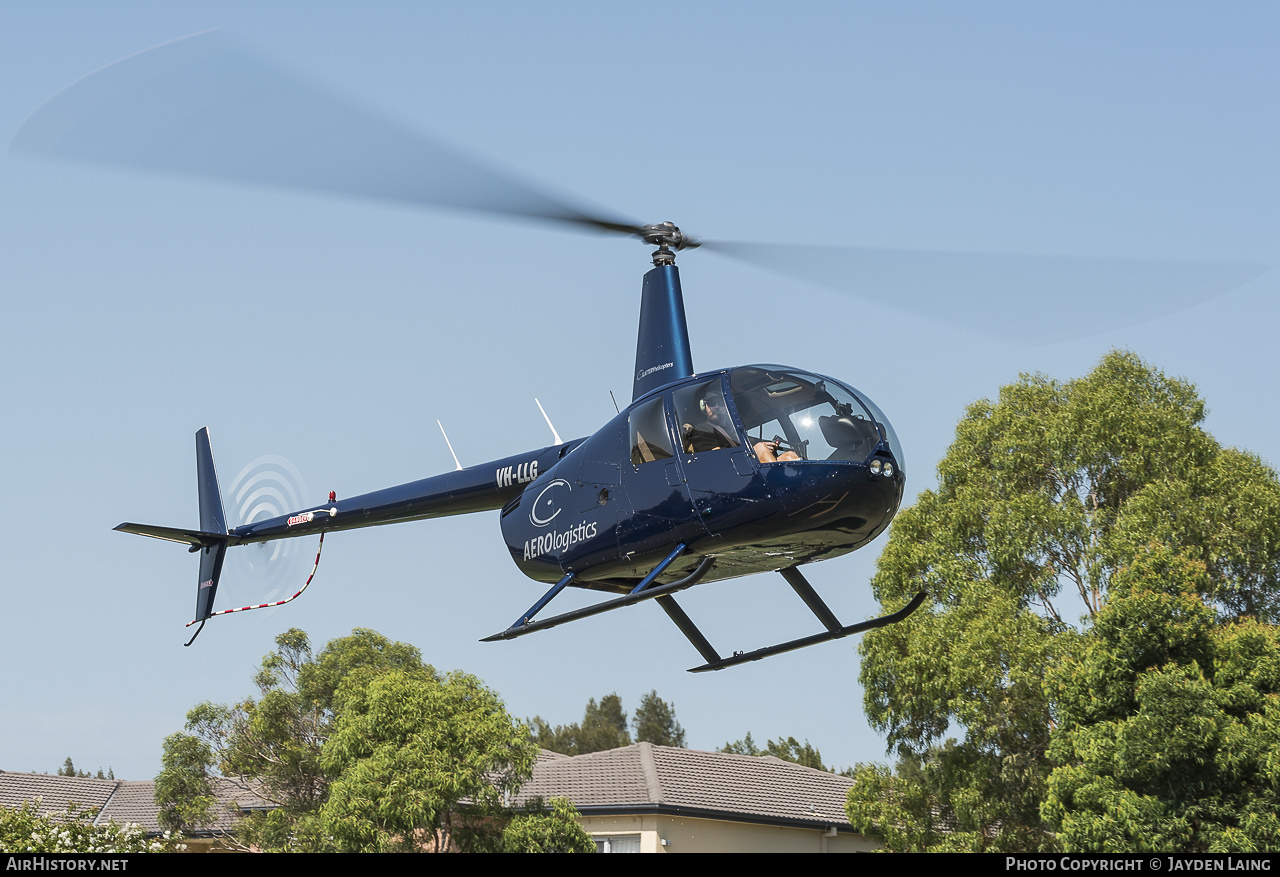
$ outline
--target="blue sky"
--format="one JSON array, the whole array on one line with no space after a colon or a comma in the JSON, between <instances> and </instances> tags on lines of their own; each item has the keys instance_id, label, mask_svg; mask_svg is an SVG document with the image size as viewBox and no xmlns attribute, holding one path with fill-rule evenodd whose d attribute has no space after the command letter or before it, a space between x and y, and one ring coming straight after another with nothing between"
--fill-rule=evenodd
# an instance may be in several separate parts
<instances>
[{"instance_id":1,"label":"blue sky","mask_svg":"<svg viewBox=\"0 0 1280 877\"><path fill-rule=\"evenodd\" d=\"M883 741L864 720L855 638L714 674L686 674L699 657L656 606L640 606L509 643L480 644L541 594L506 558L494 513L335 535L310 591L290 607L215 619L187 650L196 565L180 547L110 532L119 521L195 525L194 432L207 424L224 483L263 454L290 459L314 496L352 495L453 468L434 420L441 419L464 466L550 443L535 395L564 437L590 434L629 396L639 287L648 252L635 243L453 213L46 161L0 155L0 288L3 292L3 459L0 769L54 771L69 754L79 766L141 780L158 771L161 743L196 702L249 696L252 671L282 629L303 627L318 645L359 625L417 645L435 666L472 671L502 694L514 715L575 722L587 699L617 691L631 710L651 688L673 703L695 749L743 737L806 736L836 766L885 758ZM716 239L1000 253L1277 263L1280 129L1275 108L1279 12L1273 4L804 3L692 3L660 12L626 4L60 3L7 4L0 12L0 132L5 142L48 97L93 69L163 41L215 26L299 73L559 193ZM1273 398L1277 273L1168 316L1075 341L1033 347L987 337L696 251L680 258L696 368L777 361L840 377L869 394L892 420L908 454L909 493L928 488L965 406L1029 371L1070 379L1119 346L1197 384L1211 409L1207 426L1219 440L1280 461L1280 421ZM816 623L777 575L697 587L681 603L723 653L813 632ZM867 586L879 546L808 570L841 619L878 613ZM221 607L267 599L267 584L227 573ZM1047 319L1077 303L1028 294L1023 307Z\"/></svg>"}]
</instances>

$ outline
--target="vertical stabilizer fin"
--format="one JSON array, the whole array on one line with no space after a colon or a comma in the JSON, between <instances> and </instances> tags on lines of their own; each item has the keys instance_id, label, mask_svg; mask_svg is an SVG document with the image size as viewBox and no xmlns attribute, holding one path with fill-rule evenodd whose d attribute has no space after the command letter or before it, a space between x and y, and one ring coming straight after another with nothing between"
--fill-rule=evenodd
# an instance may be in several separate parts
<instances>
[{"instance_id":1,"label":"vertical stabilizer fin","mask_svg":"<svg viewBox=\"0 0 1280 877\"><path fill-rule=\"evenodd\" d=\"M224 534L228 532L223 505L212 454L208 427L196 432L196 452L200 521L200 528L203 532ZM217 543L199 548L200 563L195 621L201 621L211 616L218 583L228 542L224 539Z\"/></svg>"},{"instance_id":2,"label":"vertical stabilizer fin","mask_svg":"<svg viewBox=\"0 0 1280 877\"><path fill-rule=\"evenodd\" d=\"M200 566L195 621L202 621L210 617L213 611L214 600L227 546L226 541L214 546L206 546L200 550Z\"/></svg>"},{"instance_id":3,"label":"vertical stabilizer fin","mask_svg":"<svg viewBox=\"0 0 1280 877\"><path fill-rule=\"evenodd\" d=\"M204 427L196 433L196 453L200 518L200 529L206 532L227 533L228 531L212 453L208 428Z\"/></svg>"}]
</instances>

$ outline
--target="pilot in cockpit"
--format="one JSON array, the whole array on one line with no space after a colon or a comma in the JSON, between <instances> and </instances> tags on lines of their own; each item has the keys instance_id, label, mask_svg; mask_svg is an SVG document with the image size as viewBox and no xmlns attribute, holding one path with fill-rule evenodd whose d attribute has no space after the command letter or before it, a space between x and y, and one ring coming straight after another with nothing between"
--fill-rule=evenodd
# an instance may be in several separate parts
<instances>
[{"instance_id":1,"label":"pilot in cockpit","mask_svg":"<svg viewBox=\"0 0 1280 877\"><path fill-rule=\"evenodd\" d=\"M695 453L740 446L720 387L713 383L708 386L698 404L704 419L695 426L687 422L681 426L686 453ZM767 463L800 460L800 456L791 450L782 451L776 440L754 442L752 449L760 463Z\"/></svg>"},{"instance_id":2,"label":"pilot in cockpit","mask_svg":"<svg viewBox=\"0 0 1280 877\"><path fill-rule=\"evenodd\" d=\"M717 382L709 385L698 404L698 409L704 419L696 425L687 422L682 425L683 440L686 452L695 453L739 446L724 397Z\"/></svg>"}]
</instances>

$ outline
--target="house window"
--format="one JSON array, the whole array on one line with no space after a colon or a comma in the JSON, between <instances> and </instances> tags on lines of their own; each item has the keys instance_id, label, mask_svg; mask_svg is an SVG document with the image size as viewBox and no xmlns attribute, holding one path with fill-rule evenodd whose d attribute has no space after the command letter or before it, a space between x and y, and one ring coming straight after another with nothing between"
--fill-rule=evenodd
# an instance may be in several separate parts
<instances>
[{"instance_id":1,"label":"house window","mask_svg":"<svg viewBox=\"0 0 1280 877\"><path fill-rule=\"evenodd\" d=\"M639 833L630 835L598 836L593 837L597 852L606 853L639 853L641 849Z\"/></svg>"}]
</instances>

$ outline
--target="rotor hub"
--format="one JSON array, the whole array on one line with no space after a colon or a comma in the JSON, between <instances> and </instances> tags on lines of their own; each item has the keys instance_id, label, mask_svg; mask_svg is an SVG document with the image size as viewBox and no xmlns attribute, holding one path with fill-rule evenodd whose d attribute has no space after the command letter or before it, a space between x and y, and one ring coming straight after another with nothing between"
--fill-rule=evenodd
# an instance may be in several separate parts
<instances>
[{"instance_id":1,"label":"rotor hub","mask_svg":"<svg viewBox=\"0 0 1280 877\"><path fill-rule=\"evenodd\" d=\"M658 247L652 255L653 265L658 266L674 264L676 251L699 246L700 242L684 233L670 221L642 226L640 230L643 241Z\"/></svg>"}]
</instances>

